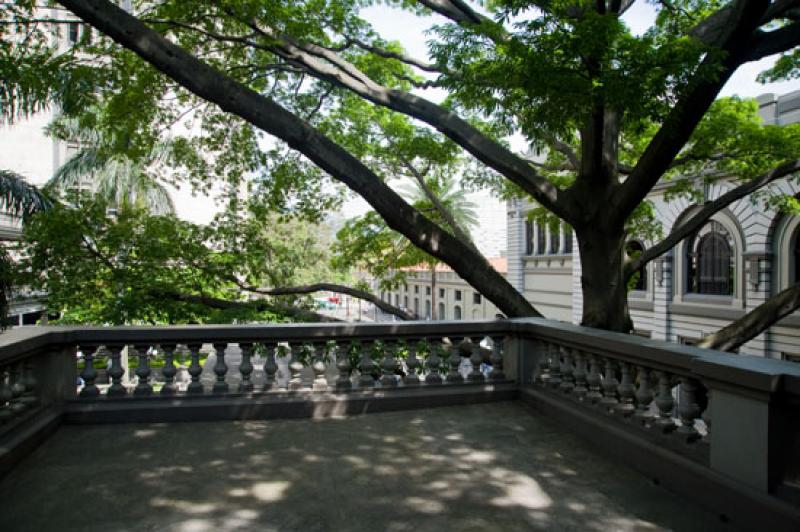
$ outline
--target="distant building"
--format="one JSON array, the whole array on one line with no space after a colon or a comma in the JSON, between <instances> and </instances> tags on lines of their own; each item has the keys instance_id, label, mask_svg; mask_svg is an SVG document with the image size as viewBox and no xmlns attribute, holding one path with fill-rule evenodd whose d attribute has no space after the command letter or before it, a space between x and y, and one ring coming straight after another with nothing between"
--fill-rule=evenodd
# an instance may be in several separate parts
<instances>
[{"instance_id":1,"label":"distant building","mask_svg":"<svg viewBox=\"0 0 800 532\"><path fill-rule=\"evenodd\" d=\"M770 297L800 280L800 218L765 209L746 197L717 214L699 230L668 253L647 265L634 290L629 293L629 303L636 333L657 339L692 344L752 310ZM581 269L578 249L571 231L562 226L557 232L526 219L532 204L517 199L507 204L508 241L508 281L548 318L580 323L582 310ZM743 346L742 353L800 361L800 313L794 313ZM800 90L778 97L770 93L759 97L760 113L766 124L781 125L800 122ZM684 199L666 201L664 195L667 185L659 184L649 195L666 234L701 207ZM705 201L714 200L736 184L722 180L705 188ZM782 179L770 186L792 196L800 192L796 179ZM643 249L654 243L632 240L628 246Z\"/></svg>"},{"instance_id":2,"label":"distant building","mask_svg":"<svg viewBox=\"0 0 800 532\"><path fill-rule=\"evenodd\" d=\"M455 320L477 320L494 319L501 314L496 306L462 279L448 265L440 264L436 267L435 286L431 282L431 269L425 265L409 268L405 284L394 290L380 292L381 299L386 302L415 314L420 319ZM505 277L507 271L507 261L505 257L488 258L491 265Z\"/></svg>"}]
</instances>

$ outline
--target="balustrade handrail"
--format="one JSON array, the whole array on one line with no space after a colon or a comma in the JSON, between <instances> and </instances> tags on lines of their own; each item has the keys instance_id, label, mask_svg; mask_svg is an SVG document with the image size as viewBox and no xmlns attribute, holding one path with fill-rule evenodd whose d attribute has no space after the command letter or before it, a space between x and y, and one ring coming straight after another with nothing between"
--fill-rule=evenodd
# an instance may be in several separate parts
<instances>
[{"instance_id":1,"label":"balustrade handrail","mask_svg":"<svg viewBox=\"0 0 800 532\"><path fill-rule=\"evenodd\" d=\"M213 342L318 342L328 339L377 340L399 337L412 338L510 335L532 340L548 342L602 356L606 356L633 364L643 364L653 369L668 371L729 387L748 389L755 393L786 393L800 397L800 364L754 356L737 355L606 331L538 318L519 318L484 321L425 321L381 323L324 323L302 324L141 326L111 327L72 327L50 326L14 329L0 334L0 362L6 363L44 351L75 345L90 347L107 344Z\"/></svg>"}]
</instances>

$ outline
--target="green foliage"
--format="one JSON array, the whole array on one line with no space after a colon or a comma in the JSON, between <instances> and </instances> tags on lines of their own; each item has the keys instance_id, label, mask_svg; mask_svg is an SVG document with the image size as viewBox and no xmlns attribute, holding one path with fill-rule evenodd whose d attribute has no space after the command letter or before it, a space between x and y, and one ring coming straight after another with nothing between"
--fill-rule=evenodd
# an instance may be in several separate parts
<instances>
[{"instance_id":1,"label":"green foliage","mask_svg":"<svg viewBox=\"0 0 800 532\"><path fill-rule=\"evenodd\" d=\"M63 313L62 322L107 324L261 321L284 321L288 318L278 311L248 302L238 285L270 286L293 283L328 273L319 264L326 262L325 251L313 236L315 229L302 224L279 224L274 218L264 220L244 215L222 214L209 226L196 226L167 215L155 216L128 204L111 215L103 199L85 197L80 202L80 209L58 206L34 217L25 229L25 239L22 245L23 260L18 277L18 282L47 292L47 305L51 311ZM200 297L215 298L241 303L233 308L220 309L200 301ZM188 300L177 295L195 296ZM305 299L296 301L303 308Z\"/></svg>"}]
</instances>

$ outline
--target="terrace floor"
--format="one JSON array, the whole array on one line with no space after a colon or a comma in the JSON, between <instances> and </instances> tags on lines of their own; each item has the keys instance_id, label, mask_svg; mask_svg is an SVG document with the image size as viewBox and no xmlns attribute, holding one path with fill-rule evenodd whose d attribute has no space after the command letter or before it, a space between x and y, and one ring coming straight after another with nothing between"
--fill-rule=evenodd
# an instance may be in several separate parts
<instances>
[{"instance_id":1,"label":"terrace floor","mask_svg":"<svg viewBox=\"0 0 800 532\"><path fill-rule=\"evenodd\" d=\"M623 465L596 454L591 446L516 402L499 403L375 414L341 419L76 426L64 426L0 482L0 531L19 531L250 531L462 531L573 530L577 531L650 530L704 531L733 529L686 498L675 496Z\"/></svg>"}]
</instances>

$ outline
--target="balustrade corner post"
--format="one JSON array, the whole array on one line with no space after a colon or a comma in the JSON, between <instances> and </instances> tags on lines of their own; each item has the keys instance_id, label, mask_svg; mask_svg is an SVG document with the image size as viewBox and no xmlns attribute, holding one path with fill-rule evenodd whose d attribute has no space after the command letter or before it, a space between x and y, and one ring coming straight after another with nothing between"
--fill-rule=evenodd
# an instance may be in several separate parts
<instances>
[{"instance_id":1,"label":"balustrade corner post","mask_svg":"<svg viewBox=\"0 0 800 532\"><path fill-rule=\"evenodd\" d=\"M254 368L252 362L253 346L253 342L239 342L239 346L242 353L242 361L239 368L242 380L238 388L238 392L251 392L255 389L252 380L252 375Z\"/></svg>"},{"instance_id":2,"label":"balustrade corner post","mask_svg":"<svg viewBox=\"0 0 800 532\"><path fill-rule=\"evenodd\" d=\"M396 341L392 340L388 340L383 343L384 356L381 361L381 375L380 382L383 387L395 387L398 385L397 378L395 373L397 369L397 359L396 354L398 345Z\"/></svg>"},{"instance_id":3,"label":"balustrade corner post","mask_svg":"<svg viewBox=\"0 0 800 532\"><path fill-rule=\"evenodd\" d=\"M471 351L469 359L472 366L472 369L468 376L469 382L483 383L486 380L484 375L481 371L481 365L483 362L483 356L482 356L480 343L484 337L481 336L470 337Z\"/></svg>"},{"instance_id":4,"label":"balustrade corner post","mask_svg":"<svg viewBox=\"0 0 800 532\"><path fill-rule=\"evenodd\" d=\"M227 346L227 342L216 342L212 344L216 353L216 363L213 369L216 376L216 381L213 385L212 389L213 393L227 393L229 390L229 386L225 379L228 369L228 368L225 362L225 350Z\"/></svg>"},{"instance_id":5,"label":"balustrade corner post","mask_svg":"<svg viewBox=\"0 0 800 532\"><path fill-rule=\"evenodd\" d=\"M558 349L562 353L560 369L562 377L561 383L559 386L559 390L566 394L571 394L575 387L573 373L574 369L573 367L572 354L570 349L562 346Z\"/></svg>"},{"instance_id":6,"label":"balustrade corner post","mask_svg":"<svg viewBox=\"0 0 800 532\"><path fill-rule=\"evenodd\" d=\"M442 384L443 380L440 374L440 368L442 361L437 352L439 348L427 339L429 338L423 338L423 341L426 345L427 351L425 359L425 367L428 373L425 377L425 381L426 385L435 385Z\"/></svg>"},{"instance_id":7,"label":"balustrade corner post","mask_svg":"<svg viewBox=\"0 0 800 532\"><path fill-rule=\"evenodd\" d=\"M616 412L626 417L631 415L635 412L635 407L633 403L635 395L635 391L631 374L630 364L623 362L619 364L621 377L617 389L620 399L619 403L615 407Z\"/></svg>"},{"instance_id":8,"label":"balustrade corner post","mask_svg":"<svg viewBox=\"0 0 800 532\"><path fill-rule=\"evenodd\" d=\"M147 396L152 395L153 388L149 381L151 371L148 352L149 348L149 344L137 344L133 346L134 353L138 360L138 364L135 373L138 379L133 392L135 396Z\"/></svg>"},{"instance_id":9,"label":"balustrade corner post","mask_svg":"<svg viewBox=\"0 0 800 532\"><path fill-rule=\"evenodd\" d=\"M654 399L655 395L651 387L650 380L650 372L643 366L637 366L637 376L638 386L635 393L636 403L636 410L634 414L635 418L646 424L650 423L656 415L651 410L650 406Z\"/></svg>"},{"instance_id":10,"label":"balustrade corner post","mask_svg":"<svg viewBox=\"0 0 800 532\"><path fill-rule=\"evenodd\" d=\"M573 375L575 383L573 391L575 395L579 400L583 401L588 392L587 383L586 358L583 352L577 349L573 349L574 369Z\"/></svg>"},{"instance_id":11,"label":"balustrade corner post","mask_svg":"<svg viewBox=\"0 0 800 532\"><path fill-rule=\"evenodd\" d=\"M80 374L80 376L83 381L83 387L79 393L79 397L88 398L97 397L101 394L99 388L96 384L97 372L94 366L95 354L89 349L86 354L83 354L79 346L76 350L76 352L79 359L83 355L84 367Z\"/></svg>"},{"instance_id":12,"label":"balustrade corner post","mask_svg":"<svg viewBox=\"0 0 800 532\"><path fill-rule=\"evenodd\" d=\"M449 371L445 379L447 383L454 384L459 384L465 382L459 370L462 360L460 350L460 344L455 342L451 337L450 355L449 366Z\"/></svg>"},{"instance_id":13,"label":"balustrade corner post","mask_svg":"<svg viewBox=\"0 0 800 532\"><path fill-rule=\"evenodd\" d=\"M405 385L410 386L416 386L420 384L420 378L418 374L418 369L421 365L421 361L417 358L418 340L414 338L410 338L406 340L406 344L408 351L408 356L406 360L406 366L408 370L407 374L404 378Z\"/></svg>"},{"instance_id":14,"label":"balustrade corner post","mask_svg":"<svg viewBox=\"0 0 800 532\"><path fill-rule=\"evenodd\" d=\"M328 391L328 382L325 374L326 366L327 345L326 342L316 342L313 344L314 356L311 367L314 373L314 378L312 388L315 391Z\"/></svg>"},{"instance_id":15,"label":"balustrade corner post","mask_svg":"<svg viewBox=\"0 0 800 532\"><path fill-rule=\"evenodd\" d=\"M348 345L346 348L337 344L335 351L336 365L338 372L335 388L338 391L347 391L352 389L353 385L351 379L351 373L352 367L350 359L350 351L354 348L353 344Z\"/></svg>"},{"instance_id":16,"label":"balustrade corner post","mask_svg":"<svg viewBox=\"0 0 800 532\"><path fill-rule=\"evenodd\" d=\"M504 348L504 336L491 336L492 344L492 352L490 357L490 361L492 368L490 375L490 381L501 381L506 380L506 376L504 373L504 357L505 353Z\"/></svg>"},{"instance_id":17,"label":"balustrade corner post","mask_svg":"<svg viewBox=\"0 0 800 532\"><path fill-rule=\"evenodd\" d=\"M187 394L201 394L205 391L203 385L200 380L200 376L202 372L202 367L200 364L200 351L202 344L198 342L192 342L185 344L190 353L190 364L187 370L190 376L190 382L187 387Z\"/></svg>"},{"instance_id":18,"label":"balustrade corner post","mask_svg":"<svg viewBox=\"0 0 800 532\"><path fill-rule=\"evenodd\" d=\"M278 369L276 358L276 350L278 347L276 343L264 343L263 345L265 353L265 361L263 366L263 370L265 374L265 379L264 390L266 391L276 387L276 376Z\"/></svg>"},{"instance_id":19,"label":"balustrade corner post","mask_svg":"<svg viewBox=\"0 0 800 532\"><path fill-rule=\"evenodd\" d=\"M159 349L164 353L164 365L162 369L162 375L164 378L165 382L160 391L160 394L164 396L174 396L177 392L177 387L175 383L175 378L177 374L177 369L174 362L174 357L177 346L178 345L170 343L159 345Z\"/></svg>"},{"instance_id":20,"label":"balustrade corner post","mask_svg":"<svg viewBox=\"0 0 800 532\"><path fill-rule=\"evenodd\" d=\"M298 391L304 389L304 383L302 377L302 371L304 364L302 359L305 352L305 346L301 343L294 343L290 345L291 358L288 365L290 376L288 387L289 391Z\"/></svg>"},{"instance_id":21,"label":"balustrade corner post","mask_svg":"<svg viewBox=\"0 0 800 532\"><path fill-rule=\"evenodd\" d=\"M360 342L361 356L358 368L360 373L359 384L359 388L369 388L375 386L375 379L372 373L376 370L376 365L372 359L370 351L371 347L367 341Z\"/></svg>"},{"instance_id":22,"label":"balustrade corner post","mask_svg":"<svg viewBox=\"0 0 800 532\"><path fill-rule=\"evenodd\" d=\"M122 383L122 379L125 373L121 361L121 352L125 346L119 345L106 346L110 353L110 366L108 370L108 374L111 379L111 384L107 390L107 397L118 397L127 395L127 391L125 387Z\"/></svg>"}]
</instances>

